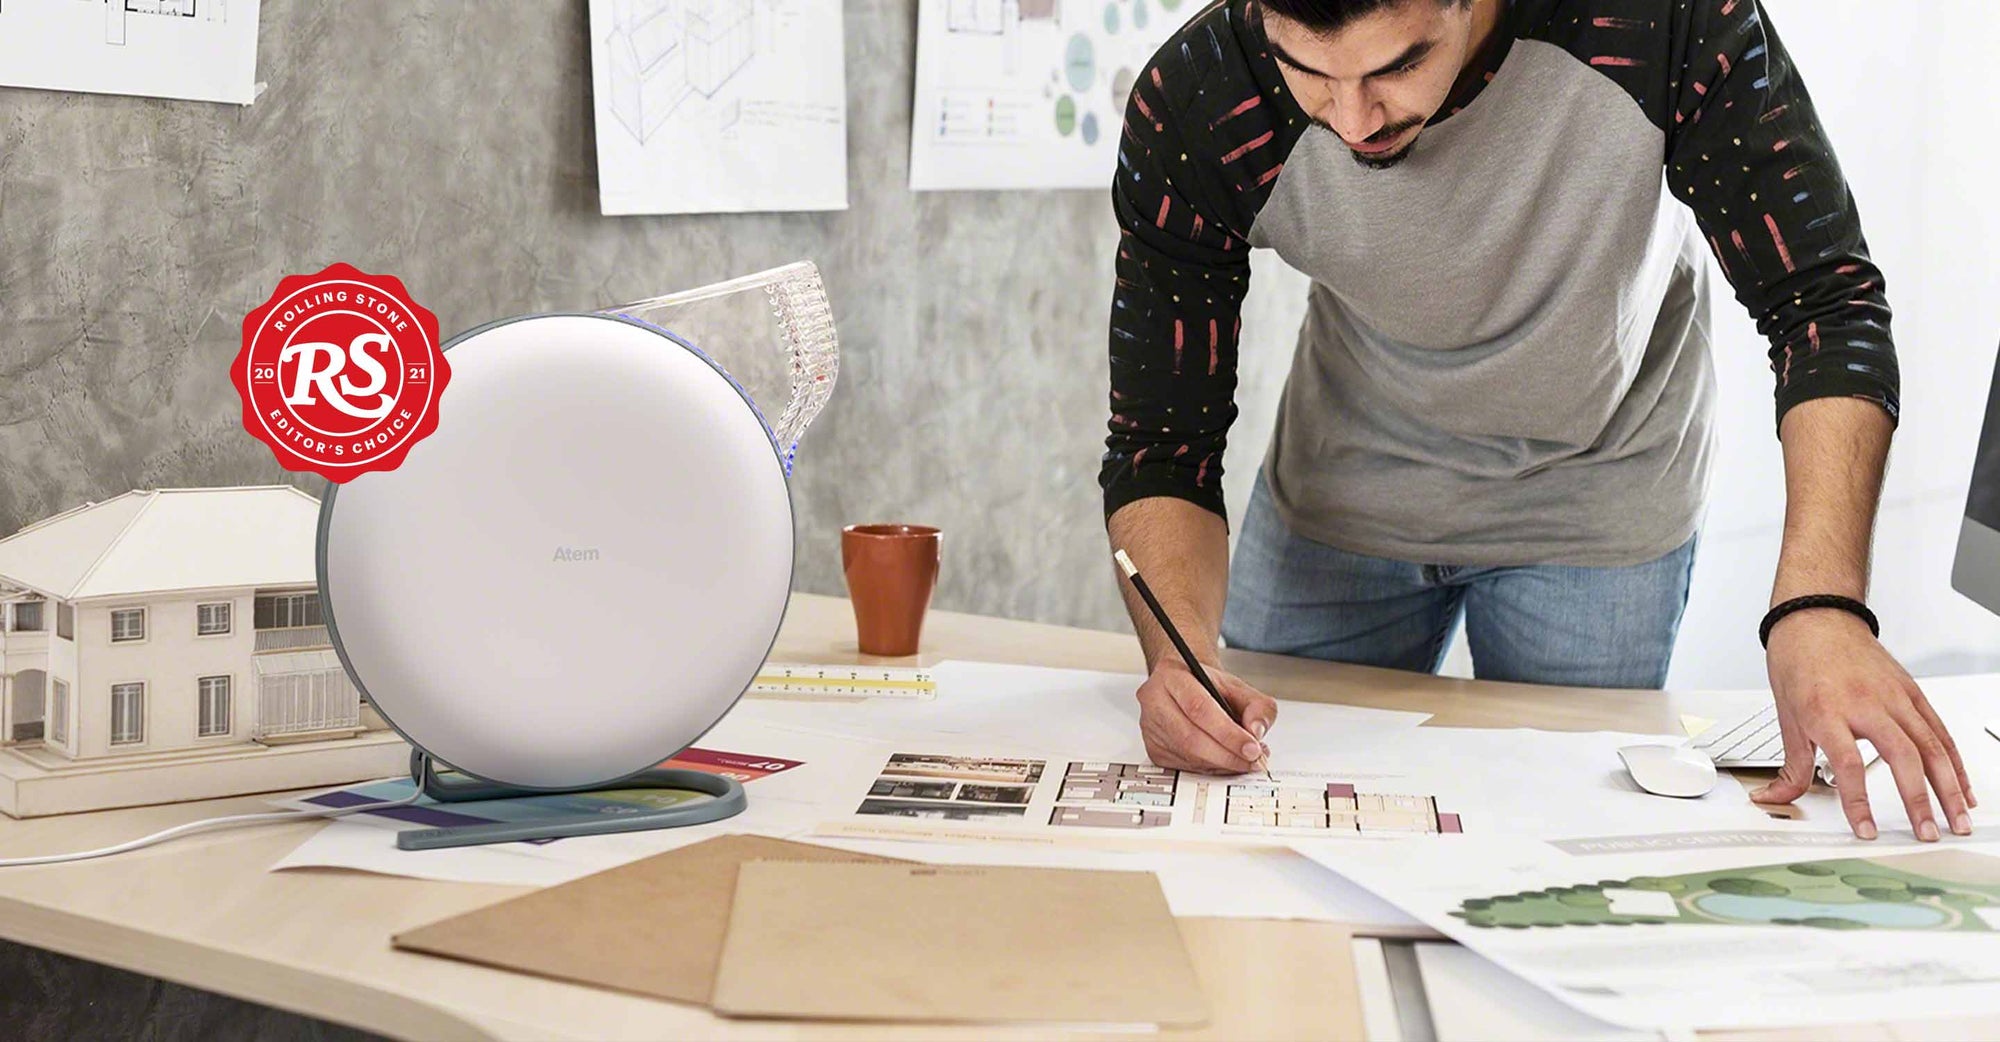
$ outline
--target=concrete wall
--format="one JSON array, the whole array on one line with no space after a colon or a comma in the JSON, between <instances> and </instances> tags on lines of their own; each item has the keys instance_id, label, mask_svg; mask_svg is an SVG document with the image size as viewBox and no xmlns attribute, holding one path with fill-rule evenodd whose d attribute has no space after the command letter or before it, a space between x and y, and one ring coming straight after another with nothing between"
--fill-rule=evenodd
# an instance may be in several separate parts
<instances>
[{"instance_id":1,"label":"concrete wall","mask_svg":"<svg viewBox=\"0 0 2000 1042\"><path fill-rule=\"evenodd\" d=\"M911 0L846 1L851 209L842 213L605 219L597 213L584 3L579 0L357 0L337 5L265 0L258 67L269 89L249 108L0 89L0 531L131 488L286 481L266 450L243 433L224 368L239 346L238 320L284 276L339 260L400 275L449 331L529 310L595 308L809 257L825 270L844 347L841 385L802 446L797 474L800 589L839 594L838 526L858 521L925 521L947 530L939 607L1122 629L1104 546L1095 475L1104 425L1104 340L1114 236L1106 192L909 194L906 183L915 8ZM2000 119L1979 58L2000 38L2000 18L1984 0L1935 0L1947 15L1884 26L1863 0L1772 0L1768 7L1820 102L1888 276L1904 358L1907 413L1890 485L1876 575L1886 634L1919 672L1995 667L2000 625L1945 586L1979 393L2000 329L1991 301L2000 204L1986 187L2000 174L1993 143L1962 128ZM1781 500L1762 346L1739 306L1723 296L1714 316L1724 402L1723 455L1674 682L1708 687L1763 684L1754 630L1775 561ZM1303 278L1260 255L1245 322L1240 421L1227 457L1226 497L1240 515L1303 310ZM634 478L657 477L663 464L635 458Z\"/></svg>"},{"instance_id":2,"label":"concrete wall","mask_svg":"<svg viewBox=\"0 0 2000 1042\"><path fill-rule=\"evenodd\" d=\"M801 589L842 594L837 529L848 522L910 521L943 526L946 558L937 606L1096 626L1126 625L1112 582L1095 479L1105 423L1105 345L1115 232L1106 191L911 194L906 188L915 7L911 0L847 1L850 209L843 213L604 218L597 213L585 4L578 0L356 0L340 4L265 0L257 68L268 88L250 108L0 89L0 531L133 488L287 481L265 448L245 435L225 368L239 347L241 317L287 275L339 260L400 275L449 332L524 311L602 307L804 258L818 261L827 279L845 354L837 392L801 447L796 479ZM1270 323L1274 372L1283 373L1296 318ZM634 479L659 478L664 462L634 457Z\"/></svg>"}]
</instances>

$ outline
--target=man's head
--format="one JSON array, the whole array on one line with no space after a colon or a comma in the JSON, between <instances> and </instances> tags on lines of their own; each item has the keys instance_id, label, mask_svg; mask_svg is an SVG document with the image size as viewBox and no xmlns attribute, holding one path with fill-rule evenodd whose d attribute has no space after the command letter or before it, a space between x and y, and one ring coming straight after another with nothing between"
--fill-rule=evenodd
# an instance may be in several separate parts
<instances>
[{"instance_id":1,"label":"man's head","mask_svg":"<svg viewBox=\"0 0 2000 1042\"><path fill-rule=\"evenodd\" d=\"M1441 108L1475 47L1476 9L1492 0L1260 0L1266 32L1288 87L1307 115L1346 142L1357 162L1372 167L1389 167L1407 155L1426 122Z\"/></svg>"}]
</instances>

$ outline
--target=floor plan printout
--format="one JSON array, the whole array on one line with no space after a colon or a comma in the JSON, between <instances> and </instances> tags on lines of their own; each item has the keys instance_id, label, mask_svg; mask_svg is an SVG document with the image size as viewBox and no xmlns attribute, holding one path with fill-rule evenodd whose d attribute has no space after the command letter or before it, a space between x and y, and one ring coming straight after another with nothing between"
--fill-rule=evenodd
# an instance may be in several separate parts
<instances>
[{"instance_id":1,"label":"floor plan printout","mask_svg":"<svg viewBox=\"0 0 2000 1042\"><path fill-rule=\"evenodd\" d=\"M1350 838L1462 832L1465 827L1459 814L1440 807L1437 799L1384 779L1346 780L1315 772L1278 772L1273 780L1258 775L1220 779L1142 763L1073 759L1014 758L900 751L888 757L849 818L830 823L822 831L839 835L903 834L917 837L933 832L969 838L1065 838L1116 837L1179 840L1216 840L1337 836Z\"/></svg>"},{"instance_id":2,"label":"floor plan printout","mask_svg":"<svg viewBox=\"0 0 2000 1042\"><path fill-rule=\"evenodd\" d=\"M0 85L247 104L255 98L255 62L260 0L0 0Z\"/></svg>"},{"instance_id":3,"label":"floor plan printout","mask_svg":"<svg viewBox=\"0 0 2000 1042\"><path fill-rule=\"evenodd\" d=\"M1159 47L1203 4L1202 0L919 0L917 70L912 126L910 187L914 190L1104 188L1111 183L1126 105L1136 78Z\"/></svg>"},{"instance_id":4,"label":"floor plan printout","mask_svg":"<svg viewBox=\"0 0 2000 1042\"><path fill-rule=\"evenodd\" d=\"M1592 1016L1633 1027L1696 1029L1749 1028L1933 1016L2000 1015L2000 846L1949 838L1940 845L1898 841L1888 834L1872 843L1827 833L1746 830L1545 842L1509 836L1467 837L1448 853L1431 844L1407 844L1355 853L1353 845L1295 842L1294 849L1375 893L1487 958Z\"/></svg>"},{"instance_id":5,"label":"floor plan printout","mask_svg":"<svg viewBox=\"0 0 2000 1042\"><path fill-rule=\"evenodd\" d=\"M763 211L839 210L847 207L845 75L841 5L823 0L589 0L589 24L601 212L607 215Z\"/></svg>"}]
</instances>

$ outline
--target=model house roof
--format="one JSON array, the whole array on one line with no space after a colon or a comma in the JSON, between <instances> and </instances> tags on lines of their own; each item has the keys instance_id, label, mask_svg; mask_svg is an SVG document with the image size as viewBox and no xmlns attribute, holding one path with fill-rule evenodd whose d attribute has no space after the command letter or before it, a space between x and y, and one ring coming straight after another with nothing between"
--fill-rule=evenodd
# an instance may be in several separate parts
<instances>
[{"instance_id":1,"label":"model house roof","mask_svg":"<svg viewBox=\"0 0 2000 1042\"><path fill-rule=\"evenodd\" d=\"M66 600L165 593L209 588L313 585L316 581L317 499L286 485L195 489L136 490L102 502L93 502L32 524L0 542L0 583L27 587L49 597Z\"/></svg>"}]
</instances>

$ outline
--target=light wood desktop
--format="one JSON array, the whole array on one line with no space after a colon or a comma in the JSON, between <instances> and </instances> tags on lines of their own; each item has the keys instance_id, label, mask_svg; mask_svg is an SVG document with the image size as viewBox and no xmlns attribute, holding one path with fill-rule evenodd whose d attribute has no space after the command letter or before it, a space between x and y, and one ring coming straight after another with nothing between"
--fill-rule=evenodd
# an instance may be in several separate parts
<instances>
[{"instance_id":1,"label":"light wood desktop","mask_svg":"<svg viewBox=\"0 0 2000 1042\"><path fill-rule=\"evenodd\" d=\"M399 1038L424 1039L744 1039L1045 1037L1048 1032L728 1021L701 1009L393 950L391 934L520 894L525 888L440 882L333 870L266 870L326 822L265 824L201 834L95 861L0 869L0 937ZM1160 1032L1162 1038L1361 1038L1348 929L1332 924L1187 918L1182 929L1216 1014L1207 1029ZM1224 666L1277 697L1427 711L1442 725L1673 731L1678 721L1671 693L1558 689L1439 678L1230 651ZM1142 666L1130 635L933 611L926 624L921 658L883 660L858 655L849 605L843 598L796 595L773 655L773 661L930 663L952 658L1135 672ZM0 858L102 847L192 820L269 809L259 796L27 820L0 820ZM2000 1023L1910 1020L1842 1028L1841 1038L2000 1038ZM1921 1011L1885 1010L1885 1019Z\"/></svg>"}]
</instances>

